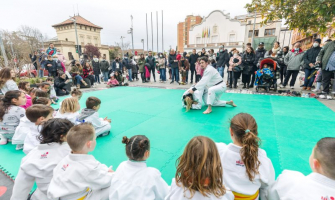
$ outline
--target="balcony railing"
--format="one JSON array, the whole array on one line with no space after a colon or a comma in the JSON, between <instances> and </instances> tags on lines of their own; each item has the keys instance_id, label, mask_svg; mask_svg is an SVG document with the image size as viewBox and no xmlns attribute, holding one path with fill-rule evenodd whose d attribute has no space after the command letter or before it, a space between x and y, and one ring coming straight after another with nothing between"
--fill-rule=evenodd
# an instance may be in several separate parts
<instances>
[{"instance_id":1,"label":"balcony railing","mask_svg":"<svg viewBox=\"0 0 335 200\"><path fill-rule=\"evenodd\" d=\"M236 42L229 42L215 43L199 44L193 44L185 45L184 48L194 48L199 47L197 48L213 47L218 47L224 45L226 47L231 47L244 46L244 42L243 41L240 41Z\"/></svg>"}]
</instances>

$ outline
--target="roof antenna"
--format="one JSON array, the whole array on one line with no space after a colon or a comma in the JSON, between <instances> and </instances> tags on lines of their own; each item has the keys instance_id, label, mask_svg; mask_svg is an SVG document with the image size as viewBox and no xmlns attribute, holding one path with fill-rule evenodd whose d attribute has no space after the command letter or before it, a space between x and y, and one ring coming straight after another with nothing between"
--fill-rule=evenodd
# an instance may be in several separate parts
<instances>
[{"instance_id":1,"label":"roof antenna","mask_svg":"<svg viewBox=\"0 0 335 200\"><path fill-rule=\"evenodd\" d=\"M78 15L79 17L79 12L78 5L77 3L77 9Z\"/></svg>"}]
</instances>

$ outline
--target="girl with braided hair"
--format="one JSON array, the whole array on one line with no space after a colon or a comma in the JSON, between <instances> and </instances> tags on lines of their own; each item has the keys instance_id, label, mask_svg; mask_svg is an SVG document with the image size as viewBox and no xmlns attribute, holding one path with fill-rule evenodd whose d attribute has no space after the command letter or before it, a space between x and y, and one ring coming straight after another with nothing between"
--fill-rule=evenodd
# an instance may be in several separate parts
<instances>
[{"instance_id":1,"label":"girl with braided hair","mask_svg":"<svg viewBox=\"0 0 335 200\"><path fill-rule=\"evenodd\" d=\"M147 167L146 161L150 155L150 141L146 136L142 135L135 135L129 139L125 135L122 140L122 143L125 144L126 154L129 160L121 163L116 170L111 183L109 195L109 199L118 200L138 199L145 200L163 200L168 193L169 187L166 182L162 179L161 174L157 169L151 167Z\"/></svg>"}]
</instances>

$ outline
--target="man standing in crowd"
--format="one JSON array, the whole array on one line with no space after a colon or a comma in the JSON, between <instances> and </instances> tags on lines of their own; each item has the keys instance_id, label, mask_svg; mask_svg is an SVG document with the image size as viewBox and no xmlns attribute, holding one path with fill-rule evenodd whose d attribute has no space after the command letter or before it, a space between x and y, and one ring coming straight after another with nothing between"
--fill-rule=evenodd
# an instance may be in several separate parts
<instances>
[{"instance_id":1,"label":"man standing in crowd","mask_svg":"<svg viewBox=\"0 0 335 200\"><path fill-rule=\"evenodd\" d=\"M109 63L110 62L106 61L106 56L103 56L102 60L101 60L99 65L100 67L101 72L103 73L104 79L104 83L106 84L109 78L108 75L109 77L108 71L109 71L108 67L109 69Z\"/></svg>"},{"instance_id":2,"label":"man standing in crowd","mask_svg":"<svg viewBox=\"0 0 335 200\"><path fill-rule=\"evenodd\" d=\"M325 95L327 95L327 99L331 99L333 98L329 95L329 87L331 79L332 74L335 73L335 41L331 41L326 44L320 52L318 58L318 63L321 63L322 67L322 81L323 89L322 93L324 94L326 94L322 96L325 98ZM335 92L335 83L333 83L333 95ZM320 97L321 99L321 94Z\"/></svg>"},{"instance_id":3,"label":"man standing in crowd","mask_svg":"<svg viewBox=\"0 0 335 200\"><path fill-rule=\"evenodd\" d=\"M128 58L128 54L126 54L125 53L124 58L122 62L122 66L126 67L127 71L128 69L129 80L130 82L134 81L132 79L132 60Z\"/></svg>"},{"instance_id":4,"label":"man standing in crowd","mask_svg":"<svg viewBox=\"0 0 335 200\"><path fill-rule=\"evenodd\" d=\"M115 71L122 72L122 62L121 62L119 57L115 57L117 58L113 61L112 66L112 71L115 72Z\"/></svg>"},{"instance_id":5,"label":"man standing in crowd","mask_svg":"<svg viewBox=\"0 0 335 200\"><path fill-rule=\"evenodd\" d=\"M55 48L53 43L51 43L50 42L49 47L46 52L47 55L54 56L56 53L57 49Z\"/></svg>"},{"instance_id":6,"label":"man standing in crowd","mask_svg":"<svg viewBox=\"0 0 335 200\"><path fill-rule=\"evenodd\" d=\"M64 55L61 53L59 49L57 49L57 57L59 61L65 65L66 60Z\"/></svg>"},{"instance_id":7,"label":"man standing in crowd","mask_svg":"<svg viewBox=\"0 0 335 200\"><path fill-rule=\"evenodd\" d=\"M224 69L226 65L228 65L230 58L228 53L225 49L224 51L224 46L220 46L219 50L219 54L217 62L217 69L219 73L222 78L224 77Z\"/></svg>"},{"instance_id":8,"label":"man standing in crowd","mask_svg":"<svg viewBox=\"0 0 335 200\"><path fill-rule=\"evenodd\" d=\"M306 51L303 58L304 60L304 65L305 77L304 81L303 90L305 90L310 91L312 86L315 79L315 75L311 75L316 71L315 67L316 59L318 55L321 50L320 43L321 45L321 38L320 40L319 38L314 40L313 47Z\"/></svg>"},{"instance_id":9,"label":"man standing in crowd","mask_svg":"<svg viewBox=\"0 0 335 200\"><path fill-rule=\"evenodd\" d=\"M40 64L39 73L39 77L42 77L40 78L44 77L44 71L46 68L47 54L45 54L45 50L43 49L41 49L40 54L39 60Z\"/></svg>"},{"instance_id":10,"label":"man standing in crowd","mask_svg":"<svg viewBox=\"0 0 335 200\"><path fill-rule=\"evenodd\" d=\"M174 83L175 80L179 85L179 73L178 62L176 53L174 49L171 49L168 59L170 66L171 66L172 80L170 83L170 84Z\"/></svg>"},{"instance_id":11,"label":"man standing in crowd","mask_svg":"<svg viewBox=\"0 0 335 200\"><path fill-rule=\"evenodd\" d=\"M264 43L262 42L260 42L258 47L256 51L255 52L255 56L254 67L252 71L252 79L250 85L249 83L249 88L253 88L254 87L255 77L255 72L257 71L258 67L259 60L264 58L265 54L267 50L264 47ZM251 44L250 45L251 47Z\"/></svg>"},{"instance_id":12,"label":"man standing in crowd","mask_svg":"<svg viewBox=\"0 0 335 200\"><path fill-rule=\"evenodd\" d=\"M291 78L290 85L291 89L294 89L294 85L303 59L304 53L300 47L301 47L301 43L299 42L298 42L294 45L294 49L293 49L288 53L287 54L284 59L284 63L287 65L287 71L286 76L284 80L284 84L280 85L281 88L287 87L286 86L292 74L292 80Z\"/></svg>"},{"instance_id":13,"label":"man standing in crowd","mask_svg":"<svg viewBox=\"0 0 335 200\"><path fill-rule=\"evenodd\" d=\"M37 67L38 58L37 60L37 51L34 51L34 53L32 56L31 54L29 55L32 63L34 66L35 70L39 69Z\"/></svg>"},{"instance_id":14,"label":"man standing in crowd","mask_svg":"<svg viewBox=\"0 0 335 200\"><path fill-rule=\"evenodd\" d=\"M194 49L193 48L192 53L189 58L190 68L191 72L191 76L190 81L191 79L191 85L193 82L193 77L195 78L196 75L195 70L195 63L196 63L199 56L200 55L196 54L196 49Z\"/></svg>"},{"instance_id":15,"label":"man standing in crowd","mask_svg":"<svg viewBox=\"0 0 335 200\"><path fill-rule=\"evenodd\" d=\"M152 56L152 51L149 51L148 53L148 57L147 57L145 62L150 64L150 67L149 72L152 73L154 80L155 83L156 81L155 76L156 60L154 56Z\"/></svg>"}]
</instances>

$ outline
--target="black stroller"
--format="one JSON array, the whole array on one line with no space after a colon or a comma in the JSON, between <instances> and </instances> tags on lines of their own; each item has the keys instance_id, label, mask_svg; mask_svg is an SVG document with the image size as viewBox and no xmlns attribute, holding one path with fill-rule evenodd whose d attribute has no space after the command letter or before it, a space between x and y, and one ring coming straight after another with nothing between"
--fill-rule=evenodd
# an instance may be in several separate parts
<instances>
[{"instance_id":1,"label":"black stroller","mask_svg":"<svg viewBox=\"0 0 335 200\"><path fill-rule=\"evenodd\" d=\"M256 79L255 83L256 87L256 92L259 92L260 88L265 89L266 92L269 92L271 88L273 91L277 91L277 74L279 71L279 66L275 59L269 58L265 58L260 61L259 70L257 70L256 75ZM268 67L263 67L266 65Z\"/></svg>"}]
</instances>

